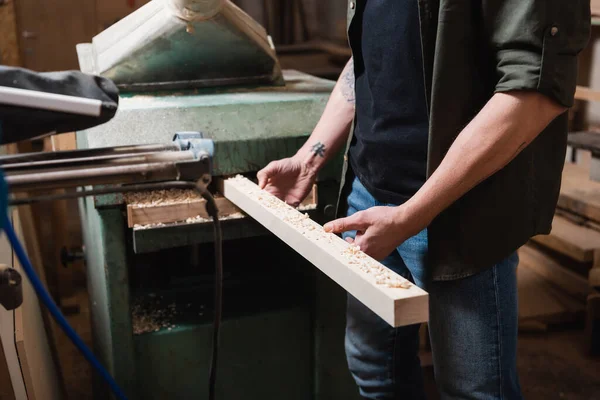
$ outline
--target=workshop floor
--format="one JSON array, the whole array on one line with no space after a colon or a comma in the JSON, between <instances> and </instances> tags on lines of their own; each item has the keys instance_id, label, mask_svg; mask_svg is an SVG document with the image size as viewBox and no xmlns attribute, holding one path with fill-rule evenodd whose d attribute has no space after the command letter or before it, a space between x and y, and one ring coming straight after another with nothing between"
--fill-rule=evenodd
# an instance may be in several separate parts
<instances>
[{"instance_id":1,"label":"workshop floor","mask_svg":"<svg viewBox=\"0 0 600 400\"><path fill-rule=\"evenodd\" d=\"M519 345L519 360L518 364L523 392L526 400L600 400L600 358L591 358L585 355L583 331L574 328L566 330L536 334L521 334ZM91 375L89 367L64 335L59 334L57 338L67 392L70 400L85 400L92 399L91 390ZM70 321L86 342L91 343L91 332L89 324L89 311L86 292L82 292L79 296L82 305L80 313L69 317ZM436 392L431 368L426 368L425 372L428 392L430 400L438 399Z\"/></svg>"}]
</instances>

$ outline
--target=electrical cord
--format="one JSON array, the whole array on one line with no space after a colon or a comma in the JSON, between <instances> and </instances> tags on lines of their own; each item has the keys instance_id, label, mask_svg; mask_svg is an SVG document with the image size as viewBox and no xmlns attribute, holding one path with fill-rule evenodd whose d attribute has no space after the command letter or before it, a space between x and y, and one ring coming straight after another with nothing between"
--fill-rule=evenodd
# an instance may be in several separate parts
<instances>
[{"instance_id":1,"label":"electrical cord","mask_svg":"<svg viewBox=\"0 0 600 400\"><path fill-rule=\"evenodd\" d=\"M166 182L161 184L134 185L125 187L88 190L67 194L45 196L25 199L11 199L7 202L12 205L21 205L44 201L68 198L83 197L91 195L156 189L173 188L195 188L207 202L206 206L207 212L213 219L214 229L215 264L215 310L212 343L212 353L209 374L209 400L215 400L219 344L222 312L223 272L222 231L218 209L214 198L208 190L200 188L189 182ZM118 400L128 400L124 393L110 374L69 324L38 277L30 261L13 228L7 212L4 212L3 221L3 227L10 243L25 273L41 301L67 336L108 385Z\"/></svg>"},{"instance_id":2,"label":"electrical cord","mask_svg":"<svg viewBox=\"0 0 600 400\"><path fill-rule=\"evenodd\" d=\"M214 231L215 241L214 245L215 251L215 311L213 328L212 347L212 352L211 363L209 373L209 400L214 400L216 393L216 383L218 362L218 358L220 331L220 326L222 318L222 303L223 281L222 232L218 209L215 200L209 191L196 188L197 190L207 202L206 207L207 213L212 217L214 225Z\"/></svg>"},{"instance_id":3,"label":"electrical cord","mask_svg":"<svg viewBox=\"0 0 600 400\"><path fill-rule=\"evenodd\" d=\"M68 337L107 383L118 400L126 400L127 398L124 393L106 369L102 365L69 324L50 295L45 289L42 283L38 277L27 255L16 234L6 211L4 209L3 216L3 228L22 268L31 283L39 298Z\"/></svg>"}]
</instances>

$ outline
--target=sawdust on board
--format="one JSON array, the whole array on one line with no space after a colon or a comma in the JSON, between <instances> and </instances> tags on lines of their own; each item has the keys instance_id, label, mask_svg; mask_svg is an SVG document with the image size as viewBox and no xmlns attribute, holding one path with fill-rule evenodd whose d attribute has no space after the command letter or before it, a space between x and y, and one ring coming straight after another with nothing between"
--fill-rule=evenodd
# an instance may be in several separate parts
<instances>
[{"instance_id":1,"label":"sawdust on board","mask_svg":"<svg viewBox=\"0 0 600 400\"><path fill-rule=\"evenodd\" d=\"M355 245L347 242L334 234L325 232L321 225L309 218L308 214L303 213L263 190L243 176L237 176L229 179L239 188L256 200L280 219L297 229L306 237L320 246L326 246L330 249L337 250L344 259L349 267L356 268L365 274L373 278L377 284L392 288L398 288L407 289L411 287L412 283L387 268L380 263L368 256Z\"/></svg>"}]
</instances>

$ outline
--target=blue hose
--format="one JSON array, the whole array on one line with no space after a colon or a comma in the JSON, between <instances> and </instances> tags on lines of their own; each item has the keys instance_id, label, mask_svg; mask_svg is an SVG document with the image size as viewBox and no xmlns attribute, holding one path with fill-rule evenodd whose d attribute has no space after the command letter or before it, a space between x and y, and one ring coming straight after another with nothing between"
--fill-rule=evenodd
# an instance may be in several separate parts
<instances>
[{"instance_id":1,"label":"blue hose","mask_svg":"<svg viewBox=\"0 0 600 400\"><path fill-rule=\"evenodd\" d=\"M81 339L69 324L39 279L19 240L14 230L5 208L0 210L3 214L2 226L24 271L41 301L47 308L56 321L68 337L80 351L91 365L101 376L108 385L116 397L121 400L128 399L112 377Z\"/></svg>"}]
</instances>

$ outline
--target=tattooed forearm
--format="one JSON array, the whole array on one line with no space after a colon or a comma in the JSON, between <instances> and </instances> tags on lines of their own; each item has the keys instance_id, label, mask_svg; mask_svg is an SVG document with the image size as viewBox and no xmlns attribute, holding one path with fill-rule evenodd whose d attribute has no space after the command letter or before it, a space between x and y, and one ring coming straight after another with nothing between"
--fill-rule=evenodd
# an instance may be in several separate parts
<instances>
[{"instance_id":1,"label":"tattooed forearm","mask_svg":"<svg viewBox=\"0 0 600 400\"><path fill-rule=\"evenodd\" d=\"M319 142L316 143L316 144L311 147L311 151L312 151L314 155L317 155L323 158L325 155L326 147L323 143Z\"/></svg>"},{"instance_id":2,"label":"tattooed forearm","mask_svg":"<svg viewBox=\"0 0 600 400\"><path fill-rule=\"evenodd\" d=\"M344 69L339 79L340 88L343 96L350 103L355 104L355 85L354 64L352 57Z\"/></svg>"}]
</instances>

